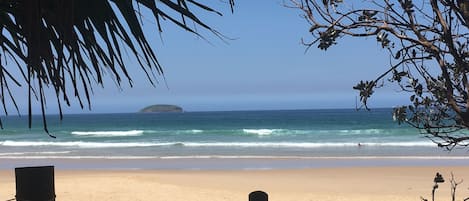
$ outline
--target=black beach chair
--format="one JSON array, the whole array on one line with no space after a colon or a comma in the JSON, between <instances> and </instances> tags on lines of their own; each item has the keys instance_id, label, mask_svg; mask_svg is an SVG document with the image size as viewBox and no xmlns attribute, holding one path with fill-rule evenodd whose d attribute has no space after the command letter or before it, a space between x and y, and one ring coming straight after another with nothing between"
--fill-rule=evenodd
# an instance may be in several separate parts
<instances>
[{"instance_id":1,"label":"black beach chair","mask_svg":"<svg viewBox=\"0 0 469 201\"><path fill-rule=\"evenodd\" d=\"M254 191L249 194L249 201L268 201L268 194L262 191Z\"/></svg>"},{"instance_id":2,"label":"black beach chair","mask_svg":"<svg viewBox=\"0 0 469 201\"><path fill-rule=\"evenodd\" d=\"M37 167L25 167L15 168L16 190L16 201L55 201L55 197L54 170L54 166L41 166Z\"/></svg>"}]
</instances>

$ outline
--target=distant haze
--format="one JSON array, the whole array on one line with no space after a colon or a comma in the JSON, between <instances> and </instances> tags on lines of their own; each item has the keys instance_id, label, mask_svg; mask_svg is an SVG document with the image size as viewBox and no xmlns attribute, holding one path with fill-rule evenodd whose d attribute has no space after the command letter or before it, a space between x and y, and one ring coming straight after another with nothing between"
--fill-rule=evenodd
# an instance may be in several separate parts
<instances>
[{"instance_id":1,"label":"distant haze","mask_svg":"<svg viewBox=\"0 0 469 201\"><path fill-rule=\"evenodd\" d=\"M369 80L374 78L386 69L388 62L386 53L374 39L344 39L339 41L339 45L331 47L327 52L312 48L305 54L305 47L300 42L302 38L310 40L309 25L300 16L300 11L283 7L283 1L259 0L257 1L237 1L234 14L230 13L228 5L219 7L224 14L223 18L215 15L202 16L210 24L229 38L226 43L209 33L202 32L209 42L181 30L166 22L161 39L156 32L155 24L149 19L145 19L145 30L165 70L165 82L162 77L156 87L151 86L144 74L137 65L127 65L134 82L134 89L124 84L122 92L109 79L103 88L95 86L92 100L92 113L109 113L134 112L146 106L154 104L173 104L178 105L189 111L240 110L303 109L334 108L355 108L357 94L352 88L360 79ZM408 100L403 94L399 94L391 86L377 91L370 103L370 107L390 107L404 103ZM26 113L27 93L19 89L15 91L22 113ZM65 113L79 113L91 111L80 109L77 101L72 101L72 108L64 108ZM58 113L53 93L49 97L47 113ZM33 107L34 113L41 113L37 102ZM134 63L133 59L128 58L129 63Z\"/></svg>"}]
</instances>

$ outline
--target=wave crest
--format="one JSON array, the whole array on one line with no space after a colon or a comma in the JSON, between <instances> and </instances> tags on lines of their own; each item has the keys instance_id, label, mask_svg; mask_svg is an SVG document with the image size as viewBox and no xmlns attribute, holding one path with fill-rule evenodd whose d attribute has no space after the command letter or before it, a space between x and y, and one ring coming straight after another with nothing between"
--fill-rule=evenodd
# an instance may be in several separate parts
<instances>
[{"instance_id":1,"label":"wave crest","mask_svg":"<svg viewBox=\"0 0 469 201\"><path fill-rule=\"evenodd\" d=\"M278 130L276 129L243 129L243 132L249 134L254 134L262 136L265 135L270 135L276 131Z\"/></svg>"},{"instance_id":2,"label":"wave crest","mask_svg":"<svg viewBox=\"0 0 469 201\"><path fill-rule=\"evenodd\" d=\"M83 136L98 137L117 137L136 136L140 136L145 132L142 130L130 130L128 131L74 131L70 133L73 135Z\"/></svg>"},{"instance_id":3,"label":"wave crest","mask_svg":"<svg viewBox=\"0 0 469 201\"><path fill-rule=\"evenodd\" d=\"M68 147L91 148L116 148L137 147L143 147L164 146L168 146L176 144L174 143L158 143L136 142L88 142L78 141L56 142L33 141L32 141L5 141L0 143L1 146L22 147L28 147L28 146L32 147L45 146L64 147Z\"/></svg>"},{"instance_id":4,"label":"wave crest","mask_svg":"<svg viewBox=\"0 0 469 201\"><path fill-rule=\"evenodd\" d=\"M185 147L237 147L260 148L306 148L304 149L331 147L329 148L340 147L359 147L358 143L349 143L329 142L325 143L301 142L153 142L155 143L147 142L87 142L79 141L57 142L31 141L4 141L0 142L0 146L21 147L31 147L44 146L67 147L92 148L119 148L142 147L174 146ZM367 147L436 147L437 145L431 142L415 141L417 142L393 142L371 143L363 142L365 143L360 143L360 146Z\"/></svg>"}]
</instances>

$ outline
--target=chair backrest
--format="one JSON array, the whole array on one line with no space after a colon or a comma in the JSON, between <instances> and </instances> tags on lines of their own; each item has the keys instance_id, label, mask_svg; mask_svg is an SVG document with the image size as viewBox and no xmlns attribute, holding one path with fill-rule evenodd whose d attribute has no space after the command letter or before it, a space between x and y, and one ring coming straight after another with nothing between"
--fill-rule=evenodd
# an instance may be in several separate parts
<instances>
[{"instance_id":1,"label":"chair backrest","mask_svg":"<svg viewBox=\"0 0 469 201\"><path fill-rule=\"evenodd\" d=\"M249 194L249 201L268 201L268 194L262 191L254 191Z\"/></svg>"},{"instance_id":2,"label":"chair backrest","mask_svg":"<svg viewBox=\"0 0 469 201\"><path fill-rule=\"evenodd\" d=\"M40 166L36 167L25 167L15 168L16 190L16 201L54 201L55 199L54 169L54 166Z\"/></svg>"}]
</instances>

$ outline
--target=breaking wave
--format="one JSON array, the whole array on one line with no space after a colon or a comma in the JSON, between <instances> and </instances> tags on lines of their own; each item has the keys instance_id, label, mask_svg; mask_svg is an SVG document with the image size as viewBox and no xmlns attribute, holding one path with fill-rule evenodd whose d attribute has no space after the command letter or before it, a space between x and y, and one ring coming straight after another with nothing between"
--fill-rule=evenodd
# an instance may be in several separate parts
<instances>
[{"instance_id":1,"label":"breaking wave","mask_svg":"<svg viewBox=\"0 0 469 201\"><path fill-rule=\"evenodd\" d=\"M128 131L74 131L70 133L73 135L83 136L98 137L116 137L135 136L140 136L145 132L142 130L130 130Z\"/></svg>"},{"instance_id":2,"label":"breaking wave","mask_svg":"<svg viewBox=\"0 0 469 201\"><path fill-rule=\"evenodd\" d=\"M278 131L278 129L243 129L243 132L247 134L265 135L270 135L276 131Z\"/></svg>"},{"instance_id":3,"label":"breaking wave","mask_svg":"<svg viewBox=\"0 0 469 201\"><path fill-rule=\"evenodd\" d=\"M168 146L191 147L235 147L270 148L313 148L332 147L330 148L339 147L357 147L358 143L345 143L331 142L327 143L293 142L158 142L154 143L150 142L88 142L80 141L58 142L25 141L4 141L0 142L0 146L19 147L29 147L27 146L36 147L41 146L64 147L94 148L114 148L137 147L149 147ZM365 147L369 146L372 147L436 147L437 145L431 142L425 142L418 141L414 142L394 142L372 143L360 143L360 146Z\"/></svg>"}]
</instances>

